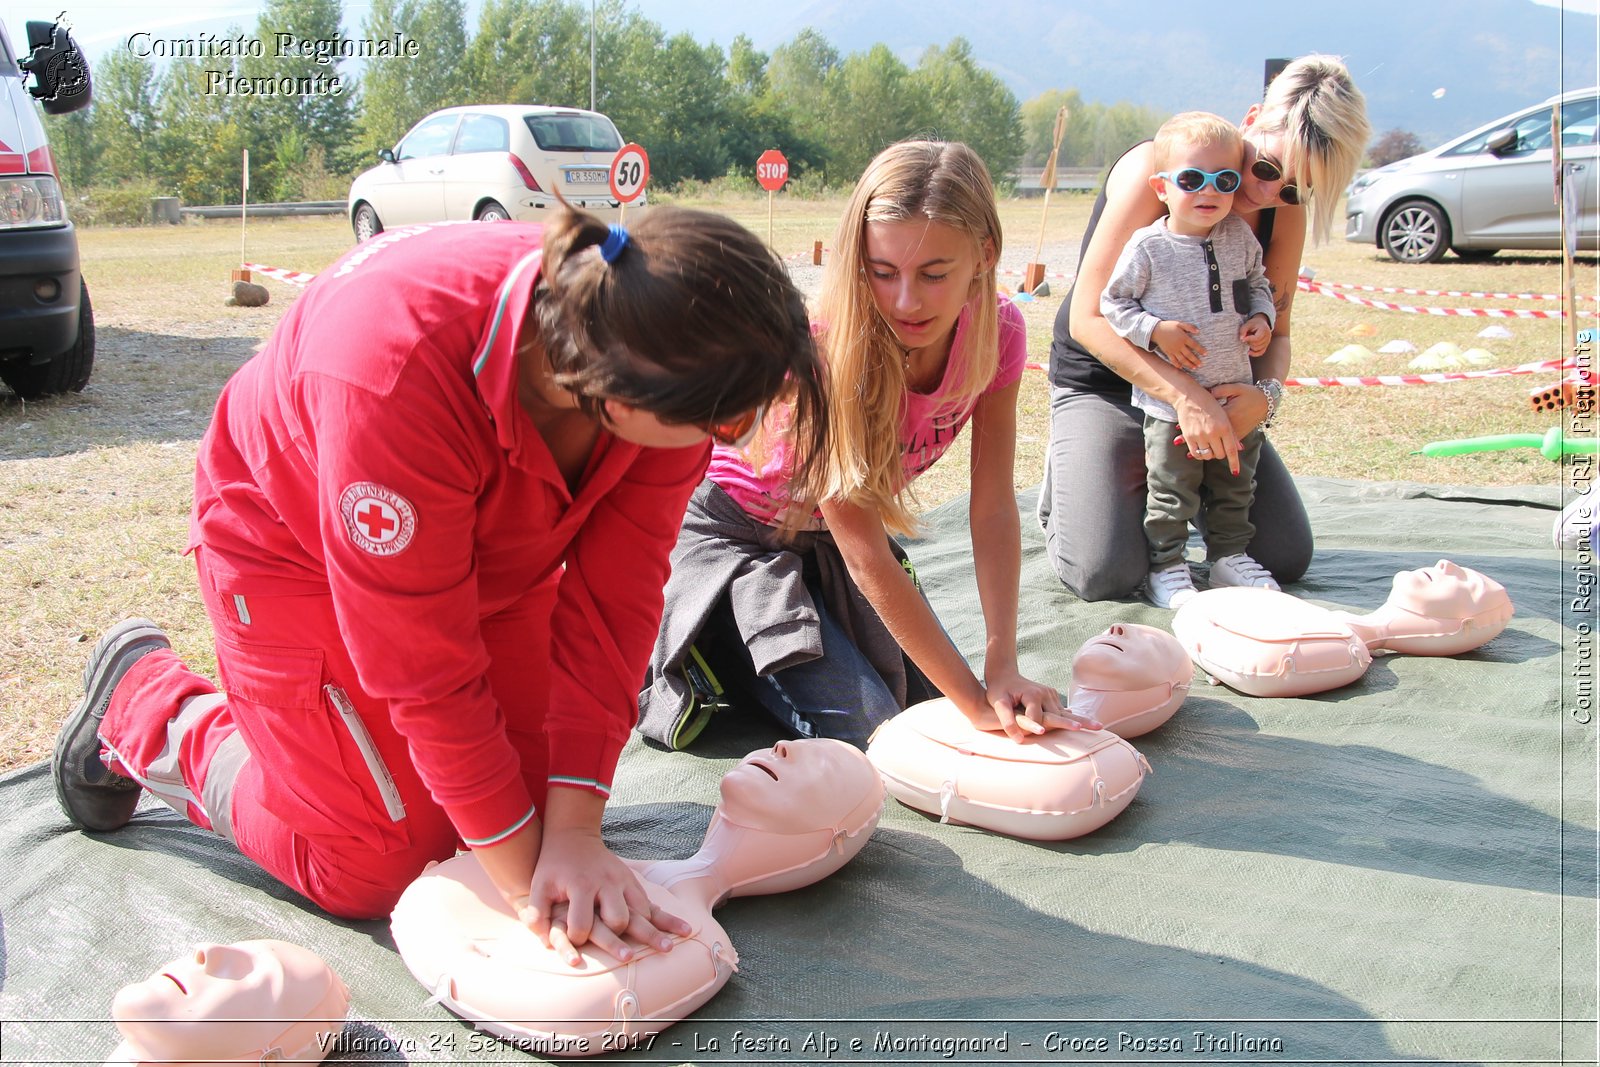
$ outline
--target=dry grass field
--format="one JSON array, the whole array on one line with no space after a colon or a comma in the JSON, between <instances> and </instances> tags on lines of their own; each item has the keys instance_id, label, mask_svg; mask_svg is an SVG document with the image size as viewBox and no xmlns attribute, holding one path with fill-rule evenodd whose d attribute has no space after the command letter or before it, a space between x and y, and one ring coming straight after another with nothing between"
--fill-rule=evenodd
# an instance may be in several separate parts
<instances>
[{"instance_id":1,"label":"dry grass field","mask_svg":"<svg viewBox=\"0 0 1600 1067\"><path fill-rule=\"evenodd\" d=\"M230 270L241 260L241 232L238 223L192 221L177 227L83 230L83 265L95 305L100 342L93 381L83 393L27 405L0 389L0 567L9 593L0 601L0 770L46 758L57 724L78 696L83 659L99 631L129 614L148 614L171 630L177 649L203 670L211 663L208 631L184 552L194 453L220 387L272 328L297 290L267 279L273 302L259 310L224 306ZM1497 485L1556 482L1561 469L1528 450L1433 460L1414 454L1427 441L1514 432L1545 432L1556 416L1533 414L1526 399L1530 387L1555 381L1554 374L1429 386L1290 390L1275 441L1296 473L1346 478ZM1401 372L1409 356L1385 356L1358 369L1325 365L1327 355L1356 340L1374 351L1390 340L1407 339L1420 351L1441 340L1489 350L1497 367L1561 356L1564 327L1555 319L1505 321L1510 339L1478 340L1486 319L1430 316L1365 308L1317 295L1300 294L1294 314L1295 375ZM1407 267L1337 239L1304 257L1319 281L1443 290L1554 293L1561 287L1560 256L1540 253ZM1065 291L1091 201L1071 195L1054 199L1042 230L1039 200L1007 202L1002 209L1008 245L1001 263L1012 286L1038 247L1054 293L1024 304L1033 360L1046 360L1052 323ZM316 272L352 245L349 227L336 218L251 221L243 251L249 261ZM842 201L781 201L772 208L772 244L793 262L797 281L814 289L813 241L827 242ZM1037 483L1047 431L1045 376L1035 370L1024 378L1016 485L1020 489ZM926 507L965 491L965 453L954 452L930 474L919 496ZM755 197L695 205L723 212L767 235L769 201ZM1373 295L1395 302L1453 307L1558 308L1553 302ZM1595 295L1596 261L1579 260L1579 290Z\"/></svg>"}]
</instances>

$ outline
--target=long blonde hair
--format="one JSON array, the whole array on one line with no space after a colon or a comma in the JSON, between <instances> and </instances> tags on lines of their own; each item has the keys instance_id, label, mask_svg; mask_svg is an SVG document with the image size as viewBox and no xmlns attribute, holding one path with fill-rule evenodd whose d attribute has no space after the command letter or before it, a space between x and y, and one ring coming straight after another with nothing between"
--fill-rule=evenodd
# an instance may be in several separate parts
<instances>
[{"instance_id":1,"label":"long blonde hair","mask_svg":"<svg viewBox=\"0 0 1600 1067\"><path fill-rule=\"evenodd\" d=\"M924 219L949 226L971 238L982 266L985 241L993 257L970 284L961 369L941 407L942 411L969 409L992 382L998 370L998 320L996 273L1002 238L990 174L980 157L964 143L907 140L890 146L873 159L857 183L833 240L834 254L825 268L819 310L828 399L827 461L814 485L792 487L798 499L844 500L874 509L890 531L912 533L917 525L908 505L900 445L900 426L906 404L907 383L901 346L878 310L867 278L865 234L869 222L900 222Z\"/></svg>"},{"instance_id":2,"label":"long blonde hair","mask_svg":"<svg viewBox=\"0 0 1600 1067\"><path fill-rule=\"evenodd\" d=\"M1310 193L1313 240L1320 242L1327 239L1340 197L1366 152L1371 132L1364 99L1344 64L1334 56L1311 54L1292 61L1271 82L1254 124L1263 133L1280 133L1283 137L1283 167L1297 178L1303 194Z\"/></svg>"}]
</instances>

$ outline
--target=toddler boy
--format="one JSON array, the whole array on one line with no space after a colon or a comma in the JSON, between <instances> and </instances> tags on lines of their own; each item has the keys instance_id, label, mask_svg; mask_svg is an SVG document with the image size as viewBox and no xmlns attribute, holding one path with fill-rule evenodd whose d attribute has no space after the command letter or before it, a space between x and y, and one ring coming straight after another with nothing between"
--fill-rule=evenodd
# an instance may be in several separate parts
<instances>
[{"instance_id":1,"label":"toddler boy","mask_svg":"<svg viewBox=\"0 0 1600 1067\"><path fill-rule=\"evenodd\" d=\"M1238 128L1216 115L1190 111L1171 118L1155 135L1152 187L1168 207L1168 216L1136 232L1125 246L1101 299L1102 312L1120 336L1189 372L1204 387L1253 381L1250 359L1266 351L1276 319L1259 242L1246 222L1230 214L1234 191L1240 186L1243 146ZM1184 554L1190 521L1202 513L1212 584L1279 588L1269 573L1245 552L1255 530L1249 518L1263 433L1257 427L1240 442L1237 476L1230 471L1226 458L1189 454L1185 446L1172 444L1178 430L1176 413L1169 405L1134 388L1132 401L1143 411L1148 489L1144 525L1150 548L1149 600L1160 608L1176 607L1196 592Z\"/></svg>"}]
</instances>

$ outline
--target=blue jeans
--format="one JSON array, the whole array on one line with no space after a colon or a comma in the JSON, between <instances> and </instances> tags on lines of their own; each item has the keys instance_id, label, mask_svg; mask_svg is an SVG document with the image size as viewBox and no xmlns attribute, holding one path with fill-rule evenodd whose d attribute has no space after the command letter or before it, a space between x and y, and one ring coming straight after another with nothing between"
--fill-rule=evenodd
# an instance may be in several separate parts
<instances>
[{"instance_id":1,"label":"blue jeans","mask_svg":"<svg viewBox=\"0 0 1600 1067\"><path fill-rule=\"evenodd\" d=\"M864 750L876 726L903 710L883 680L829 612L818 589L808 582L819 618L824 655L766 675L758 675L738 628L726 595L712 611L695 645L736 704L760 707L796 736L837 738ZM907 704L914 704L940 695L923 674L907 659Z\"/></svg>"}]
</instances>

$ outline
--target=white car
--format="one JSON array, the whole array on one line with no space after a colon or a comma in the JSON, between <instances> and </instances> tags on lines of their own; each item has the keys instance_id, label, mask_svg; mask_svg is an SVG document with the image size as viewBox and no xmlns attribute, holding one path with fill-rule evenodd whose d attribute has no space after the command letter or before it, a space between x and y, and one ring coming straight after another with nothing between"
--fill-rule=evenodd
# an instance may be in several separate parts
<instances>
[{"instance_id":1,"label":"white car","mask_svg":"<svg viewBox=\"0 0 1600 1067\"><path fill-rule=\"evenodd\" d=\"M1591 251L1600 248L1600 214L1597 210L1597 151L1597 114L1600 110L1600 90L1589 88L1568 93L1518 111L1430 151L1370 171L1357 178L1347 189L1347 240L1377 245L1399 262L1433 262L1450 250L1464 258L1487 257L1502 249L1561 249L1561 227L1554 197L1552 115L1559 105L1563 159L1579 189L1578 248Z\"/></svg>"},{"instance_id":2,"label":"white car","mask_svg":"<svg viewBox=\"0 0 1600 1067\"><path fill-rule=\"evenodd\" d=\"M624 143L612 122L603 114L586 110L535 105L486 105L445 108L422 119L394 148L379 151L380 164L358 175L352 184L348 201L349 218L358 240L366 240L388 227L449 220L539 220L556 205L556 192L573 205L614 220L620 205L610 191L609 173L614 156ZM643 194L627 206L644 206Z\"/></svg>"}]
</instances>

